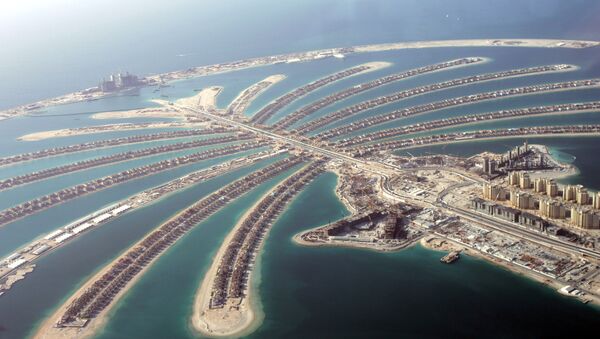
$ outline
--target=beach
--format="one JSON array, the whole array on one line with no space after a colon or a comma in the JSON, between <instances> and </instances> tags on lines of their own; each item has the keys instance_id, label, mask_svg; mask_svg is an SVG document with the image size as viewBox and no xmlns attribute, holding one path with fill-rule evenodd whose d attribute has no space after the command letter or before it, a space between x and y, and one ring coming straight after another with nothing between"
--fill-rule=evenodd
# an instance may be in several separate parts
<instances>
[{"instance_id":1,"label":"beach","mask_svg":"<svg viewBox=\"0 0 600 339\"><path fill-rule=\"evenodd\" d=\"M201 109L209 111L216 110L216 101L217 97L224 88L220 86L213 86L206 88L202 89L199 93L193 96L176 100L175 103L178 105L191 107L195 109Z\"/></svg>"},{"instance_id":2,"label":"beach","mask_svg":"<svg viewBox=\"0 0 600 339\"><path fill-rule=\"evenodd\" d=\"M264 79L252 85L240 92L232 102L231 102L226 111L234 115L241 115L251 104L259 95L275 84L285 79L287 75L280 74L276 74L267 77Z\"/></svg>"},{"instance_id":3,"label":"beach","mask_svg":"<svg viewBox=\"0 0 600 339\"><path fill-rule=\"evenodd\" d=\"M21 136L16 140L25 141L39 141L54 138L93 134L109 132L148 129L173 128L195 128L206 127L209 125L205 123L186 123L174 122L172 123L166 122L164 123L150 123L136 124L128 123L120 124L102 125L90 127L52 130L33 133Z\"/></svg>"},{"instance_id":4,"label":"beach","mask_svg":"<svg viewBox=\"0 0 600 339\"><path fill-rule=\"evenodd\" d=\"M195 297L191 321L193 329L204 335L219 337L237 337L251 332L261 324L264 317L260 304L257 288L257 281L252 280L255 275L261 273L256 271L260 269L260 253L268 236L268 231L258 249L256 263L248 278L249 287L246 292L245 298L241 299L237 311L232 308L226 309L230 305L217 309L210 309L209 305L212 292L212 284L217 273L222 258L225 254L230 243L244 221L260 204L263 198L273 193L278 188L279 183L262 195L242 216L225 238L214 257L211 265L204 277Z\"/></svg>"}]
</instances>

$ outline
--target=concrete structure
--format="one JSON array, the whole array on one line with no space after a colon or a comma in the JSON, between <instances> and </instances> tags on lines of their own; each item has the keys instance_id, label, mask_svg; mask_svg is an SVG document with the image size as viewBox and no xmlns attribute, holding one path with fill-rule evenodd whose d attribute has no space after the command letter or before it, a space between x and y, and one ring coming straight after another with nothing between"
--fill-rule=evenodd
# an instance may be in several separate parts
<instances>
[{"instance_id":1,"label":"concrete structure","mask_svg":"<svg viewBox=\"0 0 600 339\"><path fill-rule=\"evenodd\" d=\"M566 216L566 210L564 206L560 203L551 199L544 199L539 201L539 211L541 215L549 218L558 219L564 219Z\"/></svg>"},{"instance_id":2,"label":"concrete structure","mask_svg":"<svg viewBox=\"0 0 600 339\"><path fill-rule=\"evenodd\" d=\"M592 207L595 209L600 209L600 192L596 192L596 194L592 195Z\"/></svg>"},{"instance_id":3,"label":"concrete structure","mask_svg":"<svg viewBox=\"0 0 600 339\"><path fill-rule=\"evenodd\" d=\"M576 188L576 200L579 205L587 205L589 200L589 195L587 191L583 186L579 185Z\"/></svg>"},{"instance_id":4,"label":"concrete structure","mask_svg":"<svg viewBox=\"0 0 600 339\"><path fill-rule=\"evenodd\" d=\"M537 228L541 230L546 230L547 226L548 228L548 223L541 218L535 215L526 212L522 212L518 217L518 223L522 225Z\"/></svg>"},{"instance_id":5,"label":"concrete structure","mask_svg":"<svg viewBox=\"0 0 600 339\"><path fill-rule=\"evenodd\" d=\"M535 209L535 199L531 194L514 190L511 190L510 195L510 202L512 207L522 209Z\"/></svg>"},{"instance_id":6,"label":"concrete structure","mask_svg":"<svg viewBox=\"0 0 600 339\"><path fill-rule=\"evenodd\" d=\"M487 199L497 201L501 201L506 200L506 192L504 188L498 185L493 185L488 183L484 183L483 188L483 195L484 199Z\"/></svg>"},{"instance_id":7,"label":"concrete structure","mask_svg":"<svg viewBox=\"0 0 600 339\"><path fill-rule=\"evenodd\" d=\"M573 206L571 210L571 223L575 226L586 229L596 229L600 228L600 214L596 213L589 209L584 209L580 207Z\"/></svg>"},{"instance_id":8,"label":"concrete structure","mask_svg":"<svg viewBox=\"0 0 600 339\"><path fill-rule=\"evenodd\" d=\"M563 200L568 201L575 201L576 199L576 186L571 185L567 185L563 190Z\"/></svg>"},{"instance_id":9,"label":"concrete structure","mask_svg":"<svg viewBox=\"0 0 600 339\"><path fill-rule=\"evenodd\" d=\"M551 197L555 197L559 195L558 184L553 180L549 180L551 181L547 181L546 186L546 194Z\"/></svg>"}]
</instances>

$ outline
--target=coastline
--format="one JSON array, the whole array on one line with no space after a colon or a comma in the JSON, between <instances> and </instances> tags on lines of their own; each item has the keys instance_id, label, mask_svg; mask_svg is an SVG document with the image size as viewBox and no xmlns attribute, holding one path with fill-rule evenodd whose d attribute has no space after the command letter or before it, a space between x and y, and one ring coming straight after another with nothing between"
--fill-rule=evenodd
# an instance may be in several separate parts
<instances>
[{"instance_id":1,"label":"coastline","mask_svg":"<svg viewBox=\"0 0 600 339\"><path fill-rule=\"evenodd\" d=\"M240 92L230 103L226 109L226 112L230 112L234 115L242 115L257 97L267 90L272 86L282 81L288 77L283 74L276 74L267 77L254 84L251 85ZM265 84L263 88L260 88L261 84ZM247 97L246 101L242 101L242 100Z\"/></svg>"},{"instance_id":2,"label":"coastline","mask_svg":"<svg viewBox=\"0 0 600 339\"><path fill-rule=\"evenodd\" d=\"M424 145L420 145L408 146L394 149L393 152L401 151L411 149L419 148L423 148L433 146L443 145L453 143L451 144L474 142L480 141L482 142L498 140L507 139L531 139L549 137L555 138L556 137L596 137L600 136L600 133L546 133L544 134L520 135L503 136L489 137L483 137L457 140L447 141L432 143Z\"/></svg>"},{"instance_id":3,"label":"coastline","mask_svg":"<svg viewBox=\"0 0 600 339\"><path fill-rule=\"evenodd\" d=\"M67 137L83 135L105 133L119 131L127 131L145 129L170 128L181 128L206 127L206 123L161 122L163 123L158 123L138 124L128 123L105 125L100 125L88 128L83 128L61 129L38 132L27 134L16 139L19 141L38 141L55 138ZM100 120L105 118L96 118Z\"/></svg>"},{"instance_id":4,"label":"coastline","mask_svg":"<svg viewBox=\"0 0 600 339\"><path fill-rule=\"evenodd\" d=\"M217 109L216 103L217 97L222 91L224 88L221 86L210 86L203 89L195 95L189 97L181 98L174 101L178 105L191 107L195 109L202 109L210 111L213 111Z\"/></svg>"},{"instance_id":5,"label":"coastline","mask_svg":"<svg viewBox=\"0 0 600 339\"><path fill-rule=\"evenodd\" d=\"M304 62L316 60L326 57L332 57L337 54L347 54L421 48L460 47L520 47L543 48L586 48L600 45L599 41L553 39L465 39L463 40L443 40L431 41L397 42L393 43L364 45L350 47L334 48L268 56L209 65L171 72L167 72L149 76L143 79L148 83L144 86L151 86L162 81L170 81L223 73L238 70L271 65L284 62ZM88 93L84 90L15 107L0 111L0 121L31 112L41 108L101 99L118 94L113 92L100 92Z\"/></svg>"},{"instance_id":6,"label":"coastline","mask_svg":"<svg viewBox=\"0 0 600 339\"><path fill-rule=\"evenodd\" d=\"M488 255L459 243L453 240L435 234L423 238L419 243L425 249L444 252L457 251L475 258L483 260L488 263L504 269L512 273L526 278L546 286L554 290L555 292L575 300L579 300L583 302L584 299L589 300L592 305L599 306L600 304L600 299L590 295L588 295L584 298L565 295L558 290L566 285L555 279L549 278L528 269L510 263L504 260ZM446 243L445 245L441 246L430 245L436 240L440 240Z\"/></svg>"},{"instance_id":7,"label":"coastline","mask_svg":"<svg viewBox=\"0 0 600 339\"><path fill-rule=\"evenodd\" d=\"M220 264L221 259L225 254L232 239L245 221L261 203L263 199L274 192L282 182L308 165L304 165L288 175L261 196L240 218L224 239L212 260L210 268L206 272L194 298L193 310L190 322L194 331L210 337L237 337L249 334L261 325L264 318L264 314L260 300L258 288L260 284L260 273L255 271L260 270L261 253L270 232L267 232L257 251L257 260L248 277L249 286L247 294L240 304L237 312L235 312L236 319L229 319L218 325L219 327L211 329L215 322L230 317L233 311L222 309L210 310L209 306L212 290L212 284ZM207 312L213 312L215 317L223 317L220 319L209 319ZM289 206L288 204L280 215L282 215ZM258 274L259 280L252 279Z\"/></svg>"}]
</instances>

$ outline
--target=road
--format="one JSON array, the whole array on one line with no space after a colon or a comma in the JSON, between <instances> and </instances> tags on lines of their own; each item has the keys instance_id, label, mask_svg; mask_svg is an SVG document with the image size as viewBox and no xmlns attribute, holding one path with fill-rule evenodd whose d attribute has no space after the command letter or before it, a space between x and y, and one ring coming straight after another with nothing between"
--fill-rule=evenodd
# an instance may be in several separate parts
<instances>
[{"instance_id":1,"label":"road","mask_svg":"<svg viewBox=\"0 0 600 339\"><path fill-rule=\"evenodd\" d=\"M393 165L377 161L367 161L358 159L333 151L253 126L218 115L181 105L175 105L176 107L202 115L214 120L265 136L277 141L284 142L336 159L353 163L368 171L376 174L381 177L380 188L385 195L401 202L412 201L437 207L441 209L494 230L522 238L546 246L554 247L577 255L585 255L600 260L600 253L571 243L551 238L508 222L485 215L476 213L472 211L451 206L443 201L443 197L457 188L483 182L483 179L470 177L459 171L441 167L429 167L419 168L419 170L428 169L434 169L448 171L460 176L467 181L452 185L439 193L435 205L420 199L400 195L389 188L388 175L383 169L405 172L408 170Z\"/></svg>"}]
</instances>

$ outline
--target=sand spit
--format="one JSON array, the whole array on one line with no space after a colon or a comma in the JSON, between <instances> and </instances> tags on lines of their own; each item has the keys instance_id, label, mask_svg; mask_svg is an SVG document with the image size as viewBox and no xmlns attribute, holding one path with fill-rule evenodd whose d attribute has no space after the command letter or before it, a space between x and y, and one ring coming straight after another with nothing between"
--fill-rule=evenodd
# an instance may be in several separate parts
<instances>
[{"instance_id":1,"label":"sand spit","mask_svg":"<svg viewBox=\"0 0 600 339\"><path fill-rule=\"evenodd\" d=\"M201 123L143 123L141 124L126 123L120 124L103 125L79 128L61 129L33 133L22 136L16 139L22 141L38 141L53 138L92 134L109 132L135 130L144 129L167 128L194 128L207 127L209 124Z\"/></svg>"},{"instance_id":2,"label":"sand spit","mask_svg":"<svg viewBox=\"0 0 600 339\"><path fill-rule=\"evenodd\" d=\"M282 74L275 74L277 75L272 75L250 86L241 92L230 104L226 110L227 114L231 114L240 116L251 104L257 97L269 88L275 84L285 79L287 77Z\"/></svg>"},{"instance_id":3,"label":"sand spit","mask_svg":"<svg viewBox=\"0 0 600 339\"><path fill-rule=\"evenodd\" d=\"M105 112L97 113L91 116L92 119L115 119L138 118L183 118L185 114L181 109L174 107L166 105L162 107L117 111ZM161 104L165 104L160 101L152 101Z\"/></svg>"},{"instance_id":4,"label":"sand spit","mask_svg":"<svg viewBox=\"0 0 600 339\"><path fill-rule=\"evenodd\" d=\"M216 111L216 99L217 97L223 89L223 87L217 86L212 86L202 90L197 94L193 96L186 98L179 99L175 101L176 104L182 106L188 106L195 109L211 111Z\"/></svg>"}]
</instances>

